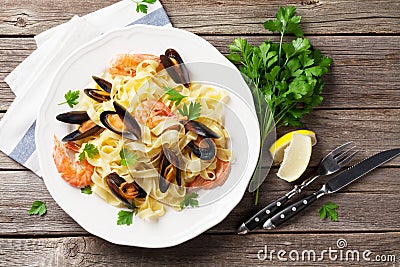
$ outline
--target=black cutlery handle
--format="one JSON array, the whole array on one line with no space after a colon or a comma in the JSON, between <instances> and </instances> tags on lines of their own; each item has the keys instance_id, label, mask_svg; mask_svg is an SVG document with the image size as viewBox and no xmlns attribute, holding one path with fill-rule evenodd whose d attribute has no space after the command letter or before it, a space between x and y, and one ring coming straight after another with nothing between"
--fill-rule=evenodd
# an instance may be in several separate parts
<instances>
[{"instance_id":1,"label":"black cutlery handle","mask_svg":"<svg viewBox=\"0 0 400 267\"><path fill-rule=\"evenodd\" d=\"M285 195L281 197L272 202L258 212L252 217L247 221L245 223L246 227L251 231L258 227L262 225L262 223L272 216L275 212L287 202L289 198L288 195Z\"/></svg>"},{"instance_id":2,"label":"black cutlery handle","mask_svg":"<svg viewBox=\"0 0 400 267\"><path fill-rule=\"evenodd\" d=\"M276 214L266 221L263 227L265 229L269 229L277 227L291 218L298 214L303 210L312 204L312 203L327 192L321 190L319 191L314 193L287 207L281 211Z\"/></svg>"}]
</instances>

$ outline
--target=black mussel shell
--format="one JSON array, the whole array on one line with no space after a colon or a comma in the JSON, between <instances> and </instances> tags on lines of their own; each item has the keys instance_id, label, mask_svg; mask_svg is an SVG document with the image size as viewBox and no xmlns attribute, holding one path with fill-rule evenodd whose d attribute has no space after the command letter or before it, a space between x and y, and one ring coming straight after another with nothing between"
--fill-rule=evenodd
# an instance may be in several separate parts
<instances>
[{"instance_id":1,"label":"black mussel shell","mask_svg":"<svg viewBox=\"0 0 400 267\"><path fill-rule=\"evenodd\" d=\"M112 85L111 83L102 78L96 76L92 76L93 79L100 87L101 88L105 91L109 93L111 93Z\"/></svg>"},{"instance_id":2,"label":"black mussel shell","mask_svg":"<svg viewBox=\"0 0 400 267\"><path fill-rule=\"evenodd\" d=\"M188 88L190 85L190 80L188 72L186 67L182 59L177 51L171 48L170 48L165 51L164 55L160 55L160 58L161 62L168 73L175 82L183 85Z\"/></svg>"},{"instance_id":3,"label":"black mussel shell","mask_svg":"<svg viewBox=\"0 0 400 267\"><path fill-rule=\"evenodd\" d=\"M205 125L202 123L197 121L191 120L189 121L185 121L181 122L183 123L186 130L191 131L197 134L202 137L209 138L219 138L218 134L213 131Z\"/></svg>"},{"instance_id":4,"label":"black mussel shell","mask_svg":"<svg viewBox=\"0 0 400 267\"><path fill-rule=\"evenodd\" d=\"M163 146L163 149L164 155L169 163L171 163L179 169L182 169L182 161L175 152L171 149L165 146Z\"/></svg>"},{"instance_id":5,"label":"black mussel shell","mask_svg":"<svg viewBox=\"0 0 400 267\"><path fill-rule=\"evenodd\" d=\"M97 125L90 121L86 121L76 130L65 136L62 140L63 142L74 141L82 139L90 136L95 134L99 131L103 129L103 128L98 125ZM86 127L84 127L85 123L93 123L93 126L85 130L82 130Z\"/></svg>"},{"instance_id":6,"label":"black mussel shell","mask_svg":"<svg viewBox=\"0 0 400 267\"><path fill-rule=\"evenodd\" d=\"M165 176L165 172L168 166L170 166L170 164L164 155L163 156L160 164L159 183L159 188L162 193L165 193L168 189L170 185L170 181L167 180Z\"/></svg>"},{"instance_id":7,"label":"black mussel shell","mask_svg":"<svg viewBox=\"0 0 400 267\"><path fill-rule=\"evenodd\" d=\"M56 117L56 119L62 122L68 123L71 124L80 124L90 119L86 111L71 111L66 113L58 114Z\"/></svg>"},{"instance_id":8,"label":"black mussel shell","mask_svg":"<svg viewBox=\"0 0 400 267\"><path fill-rule=\"evenodd\" d=\"M139 139L141 138L141 129L138 123L134 117L121 105L114 101L113 103L114 109L115 107L116 112L124 123L127 130Z\"/></svg>"},{"instance_id":9,"label":"black mussel shell","mask_svg":"<svg viewBox=\"0 0 400 267\"><path fill-rule=\"evenodd\" d=\"M88 96L96 101L102 103L100 102L105 102L111 100L110 93L102 90L94 89L84 89L84 93Z\"/></svg>"},{"instance_id":10,"label":"black mussel shell","mask_svg":"<svg viewBox=\"0 0 400 267\"><path fill-rule=\"evenodd\" d=\"M113 132L133 141L134 141L138 140L138 136L137 136L131 132L128 131L119 126L122 125L125 129L127 128L125 122L124 124L120 117L116 112L112 111L105 111L100 114L100 120L104 126L105 127ZM114 124L116 123L120 124L118 125Z\"/></svg>"},{"instance_id":11,"label":"black mussel shell","mask_svg":"<svg viewBox=\"0 0 400 267\"><path fill-rule=\"evenodd\" d=\"M181 172L180 168L181 164L179 159L177 156L173 151L169 149L164 147L163 149L164 153L160 165L159 184L160 192L165 193L168 189L172 181L175 180L178 186L181 186Z\"/></svg>"},{"instance_id":12,"label":"black mussel shell","mask_svg":"<svg viewBox=\"0 0 400 267\"><path fill-rule=\"evenodd\" d=\"M207 138L199 140L201 141L197 145L194 141L189 142L188 146L194 154L198 157L203 160L212 160L216 155L216 148L215 144L212 140L212 139Z\"/></svg>"},{"instance_id":13,"label":"black mussel shell","mask_svg":"<svg viewBox=\"0 0 400 267\"><path fill-rule=\"evenodd\" d=\"M113 194L121 201L128 206L131 206L132 199L135 198L143 198L147 196L147 194L136 182L128 183L121 177L116 173L114 172L109 174L108 174L105 179L108 186Z\"/></svg>"}]
</instances>

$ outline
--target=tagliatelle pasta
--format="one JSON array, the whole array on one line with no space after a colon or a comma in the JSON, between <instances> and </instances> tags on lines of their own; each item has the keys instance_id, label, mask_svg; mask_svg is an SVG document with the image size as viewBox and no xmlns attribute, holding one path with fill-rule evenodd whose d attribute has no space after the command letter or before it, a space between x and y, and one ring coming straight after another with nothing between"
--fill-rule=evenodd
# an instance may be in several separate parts
<instances>
[{"instance_id":1,"label":"tagliatelle pasta","mask_svg":"<svg viewBox=\"0 0 400 267\"><path fill-rule=\"evenodd\" d=\"M198 186L204 182L208 185L219 179L221 173L227 176L232 155L229 145L229 136L223 125L223 105L229 100L226 91L199 83L192 83L187 87L181 84L177 84L163 67L158 57L150 55L136 55L136 62L133 55L122 55L113 60L110 69L102 75L103 79L111 83L111 91L107 93L96 83L89 84L89 88L97 89L92 93L101 93L107 96L107 101L99 101L85 94L81 96L76 110L85 111L90 120L104 129L74 142L80 146L79 152L74 154L77 162L80 153L85 153L84 148L88 143L97 148L98 154L92 157L87 157L83 160L94 167L91 179L91 190L111 205L124 207L125 202L115 195L106 179L110 173L115 173L127 183L136 183L146 192L146 197L134 197L133 204L137 207L138 217L152 219L162 216L165 212L164 203L180 210L180 205L187 192L187 187ZM125 124L125 120L119 123L119 115L111 113L116 111L115 102L137 121L140 138L136 140L126 138L125 132L133 134ZM194 121L181 114L184 107L191 107L191 105L201 107L199 116ZM121 124L123 135L108 129L104 123L106 112L110 123ZM132 164L121 164L123 150L135 156ZM196 130L199 125L214 134L213 138L202 136ZM162 192L160 172L164 178L173 177L167 184L167 190ZM183 98L178 102L166 93L169 89ZM174 153L178 163L169 158L165 148ZM52 155L56 158L58 154Z\"/></svg>"}]
</instances>

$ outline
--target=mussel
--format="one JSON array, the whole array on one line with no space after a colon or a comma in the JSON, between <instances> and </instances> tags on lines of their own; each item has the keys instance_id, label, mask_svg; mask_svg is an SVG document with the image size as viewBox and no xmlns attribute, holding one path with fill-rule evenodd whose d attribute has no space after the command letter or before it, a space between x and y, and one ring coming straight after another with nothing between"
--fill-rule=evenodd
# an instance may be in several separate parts
<instances>
[{"instance_id":1,"label":"mussel","mask_svg":"<svg viewBox=\"0 0 400 267\"><path fill-rule=\"evenodd\" d=\"M111 98L110 94L112 88L112 84L104 79L96 76L92 76L92 77L102 90L96 89L84 89L84 93L88 96L96 101L101 103L102 102L109 101Z\"/></svg>"},{"instance_id":2,"label":"mussel","mask_svg":"<svg viewBox=\"0 0 400 267\"><path fill-rule=\"evenodd\" d=\"M62 122L73 124L80 124L86 121L90 120L90 119L86 111L71 111L69 112L63 113L56 116L56 119Z\"/></svg>"},{"instance_id":3,"label":"mussel","mask_svg":"<svg viewBox=\"0 0 400 267\"><path fill-rule=\"evenodd\" d=\"M191 131L197 134L202 137L207 138L219 138L218 134L213 131L208 127L199 121L190 120L188 121L181 121L182 124L184 124L185 129L189 131Z\"/></svg>"},{"instance_id":4,"label":"mussel","mask_svg":"<svg viewBox=\"0 0 400 267\"><path fill-rule=\"evenodd\" d=\"M120 200L125 204L130 207L134 198L144 198L148 195L147 194L135 181L133 182L126 182L126 180L119 176L117 173L113 172L113 173L108 174L105 178L107 184L113 194Z\"/></svg>"},{"instance_id":5,"label":"mussel","mask_svg":"<svg viewBox=\"0 0 400 267\"><path fill-rule=\"evenodd\" d=\"M170 76L176 83L181 84L188 88L190 85L190 80L188 72L186 68L182 59L176 50L170 48L165 51L164 55L160 55L160 60L164 67L167 71Z\"/></svg>"},{"instance_id":6,"label":"mussel","mask_svg":"<svg viewBox=\"0 0 400 267\"><path fill-rule=\"evenodd\" d=\"M209 160L213 159L216 155L216 148L215 144L213 140L209 138L197 138L201 140L197 141L193 141L189 142L188 146L194 154L198 157L203 160Z\"/></svg>"},{"instance_id":7,"label":"mussel","mask_svg":"<svg viewBox=\"0 0 400 267\"><path fill-rule=\"evenodd\" d=\"M79 128L62 138L62 142L74 141L82 139L94 134L101 130L102 128L91 120L86 112L87 111L73 111L56 115L56 119L63 122L73 124L80 124Z\"/></svg>"},{"instance_id":8,"label":"mussel","mask_svg":"<svg viewBox=\"0 0 400 267\"><path fill-rule=\"evenodd\" d=\"M111 83L102 78L96 76L92 76L93 79L100 87L101 88L105 91L109 93L111 93L112 85Z\"/></svg>"},{"instance_id":9,"label":"mussel","mask_svg":"<svg viewBox=\"0 0 400 267\"><path fill-rule=\"evenodd\" d=\"M94 89L84 89L84 93L88 96L96 101L101 103L102 102L109 101L111 98L110 93L107 92L102 90Z\"/></svg>"},{"instance_id":10,"label":"mussel","mask_svg":"<svg viewBox=\"0 0 400 267\"><path fill-rule=\"evenodd\" d=\"M165 193L168 189L171 183L175 180L177 185L181 187L181 169L180 171L181 166L180 161L178 157L171 149L164 147L163 149L164 153L161 160L160 164L159 183L159 188L162 193Z\"/></svg>"},{"instance_id":11,"label":"mussel","mask_svg":"<svg viewBox=\"0 0 400 267\"><path fill-rule=\"evenodd\" d=\"M113 104L116 111L105 111L100 114L100 120L105 127L110 130L122 136L131 140L135 141L141 138L141 130L139 125L134 117L121 105L114 101Z\"/></svg>"},{"instance_id":12,"label":"mussel","mask_svg":"<svg viewBox=\"0 0 400 267\"><path fill-rule=\"evenodd\" d=\"M216 154L216 147L214 143L211 138L219 138L219 135L212 130L208 127L199 121L190 120L188 121L180 121L183 123L186 130L191 131L195 133L199 136L197 141L193 141L189 142L188 146L194 154L198 157L203 160L210 160L214 158Z\"/></svg>"}]
</instances>

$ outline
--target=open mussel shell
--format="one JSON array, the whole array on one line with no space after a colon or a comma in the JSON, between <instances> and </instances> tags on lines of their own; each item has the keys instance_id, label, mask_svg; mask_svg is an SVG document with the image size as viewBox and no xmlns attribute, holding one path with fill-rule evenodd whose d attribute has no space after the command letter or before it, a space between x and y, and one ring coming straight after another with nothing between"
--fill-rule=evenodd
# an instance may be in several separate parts
<instances>
[{"instance_id":1,"label":"open mussel shell","mask_svg":"<svg viewBox=\"0 0 400 267\"><path fill-rule=\"evenodd\" d=\"M140 139L141 137L141 129L138 123L134 117L121 105L114 101L113 103L114 109L115 107L116 112L124 122L125 125L128 131L137 137L137 139Z\"/></svg>"},{"instance_id":2,"label":"open mussel shell","mask_svg":"<svg viewBox=\"0 0 400 267\"><path fill-rule=\"evenodd\" d=\"M126 138L131 140L134 141L138 140L137 136L125 130L126 128L123 122L117 113L113 111L105 111L100 114L100 120L104 126L105 127L113 132L117 134L122 135Z\"/></svg>"},{"instance_id":3,"label":"open mussel shell","mask_svg":"<svg viewBox=\"0 0 400 267\"><path fill-rule=\"evenodd\" d=\"M213 131L205 125L202 123L197 121L191 120L187 121L182 121L186 130L191 131L197 134L202 137L207 138L219 138L218 134Z\"/></svg>"},{"instance_id":4,"label":"open mussel shell","mask_svg":"<svg viewBox=\"0 0 400 267\"><path fill-rule=\"evenodd\" d=\"M100 103L108 101L111 99L110 93L102 90L96 89L84 89L84 93L91 98Z\"/></svg>"},{"instance_id":5,"label":"open mussel shell","mask_svg":"<svg viewBox=\"0 0 400 267\"><path fill-rule=\"evenodd\" d=\"M171 48L170 48L165 51L164 55L160 55L160 60L166 70L171 77L176 83L181 84L188 88L190 85L190 80L188 72L186 67L182 59L177 51Z\"/></svg>"},{"instance_id":6,"label":"open mussel shell","mask_svg":"<svg viewBox=\"0 0 400 267\"><path fill-rule=\"evenodd\" d=\"M130 113L126 111L126 109L114 101L114 107L117 111L105 111L100 114L100 120L105 127L110 130L128 139L135 141L141 138L141 133L140 126Z\"/></svg>"},{"instance_id":7,"label":"open mussel shell","mask_svg":"<svg viewBox=\"0 0 400 267\"><path fill-rule=\"evenodd\" d=\"M85 122L86 121L90 120L90 119L86 111L71 111L66 113L58 114L56 117L56 119L60 121L65 123L76 124L81 124Z\"/></svg>"},{"instance_id":8,"label":"open mussel shell","mask_svg":"<svg viewBox=\"0 0 400 267\"><path fill-rule=\"evenodd\" d=\"M90 136L95 134L103 128L98 125L96 125L93 121L89 120L84 122L83 122L77 130L72 132L64 137L63 137L62 141L64 142L73 141L79 140Z\"/></svg>"},{"instance_id":9,"label":"open mussel shell","mask_svg":"<svg viewBox=\"0 0 400 267\"><path fill-rule=\"evenodd\" d=\"M160 165L159 182L159 188L162 193L165 193L168 189L171 183L175 180L178 186L181 186L181 178L180 161L176 154L171 150L167 148L163 148L164 154L162 157Z\"/></svg>"},{"instance_id":10,"label":"open mussel shell","mask_svg":"<svg viewBox=\"0 0 400 267\"><path fill-rule=\"evenodd\" d=\"M109 93L111 93L112 85L111 83L102 78L96 76L92 76L93 79L99 86L101 88L105 91Z\"/></svg>"},{"instance_id":11,"label":"open mussel shell","mask_svg":"<svg viewBox=\"0 0 400 267\"><path fill-rule=\"evenodd\" d=\"M193 141L189 142L188 146L195 155L199 158L203 160L212 160L216 155L216 147L214 142L209 138L205 138L200 140L201 141L197 143Z\"/></svg>"},{"instance_id":12,"label":"open mussel shell","mask_svg":"<svg viewBox=\"0 0 400 267\"><path fill-rule=\"evenodd\" d=\"M129 206L131 206L132 202L134 198L145 198L148 194L135 182L128 183L128 182L117 174L118 173L113 172L113 173L108 174L105 179L108 186L113 194L121 201L125 204Z\"/></svg>"}]
</instances>

